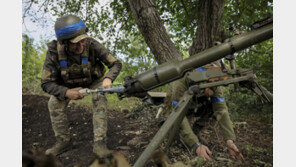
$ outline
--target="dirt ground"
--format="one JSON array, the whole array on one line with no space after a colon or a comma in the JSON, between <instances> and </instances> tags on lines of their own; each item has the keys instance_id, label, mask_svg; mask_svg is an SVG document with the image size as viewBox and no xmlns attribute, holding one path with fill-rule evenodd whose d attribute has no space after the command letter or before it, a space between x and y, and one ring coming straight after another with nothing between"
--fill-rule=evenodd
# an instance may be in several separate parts
<instances>
[{"instance_id":1,"label":"dirt ground","mask_svg":"<svg viewBox=\"0 0 296 167\"><path fill-rule=\"evenodd\" d=\"M212 162L203 163L202 166L258 166L263 167L272 166L273 158L273 142L272 125L251 116L240 120L235 120L235 130L237 137L237 144L247 161L244 163L231 159L227 152L225 144L214 123L209 123L209 126L202 131L201 136L213 153ZM136 160L156 133L162 118L158 119L154 118L158 109L159 108L154 106L139 108L134 111L124 111L108 110L108 131L107 133L108 141L107 145L109 149L118 151L126 157L130 164L134 164ZM22 95L22 150L25 151L38 148L47 149L55 143L55 139L51 124L47 107L48 97L35 95ZM66 110L70 126L73 143L73 147L58 156L59 161L66 167L71 167L78 164L85 166L91 161L94 156L92 152L92 141L93 137L92 126L92 116L90 107L78 105L71 103ZM164 151L172 162L181 161L185 163L191 163L196 156L177 138L169 149L164 149L165 142L161 145L160 150ZM153 166L150 161L146 166Z\"/></svg>"}]
</instances>

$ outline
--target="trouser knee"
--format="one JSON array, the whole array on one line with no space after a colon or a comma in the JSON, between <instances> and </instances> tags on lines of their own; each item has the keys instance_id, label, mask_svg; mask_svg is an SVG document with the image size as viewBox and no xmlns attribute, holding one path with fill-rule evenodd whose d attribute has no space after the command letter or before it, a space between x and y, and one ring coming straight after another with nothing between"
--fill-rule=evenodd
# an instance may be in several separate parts
<instances>
[{"instance_id":1,"label":"trouser knee","mask_svg":"<svg viewBox=\"0 0 296 167\"><path fill-rule=\"evenodd\" d=\"M49 101L48 103L48 107L50 115L52 126L54 132L57 139L58 140L70 141L70 135L68 122L67 117L64 111L69 102L69 100L67 100L61 101L56 98L57 97L51 96Z\"/></svg>"},{"instance_id":2,"label":"trouser knee","mask_svg":"<svg viewBox=\"0 0 296 167\"><path fill-rule=\"evenodd\" d=\"M96 93L93 93L92 96L92 100L94 109L99 110L107 110L107 100L105 95L101 95Z\"/></svg>"}]
</instances>

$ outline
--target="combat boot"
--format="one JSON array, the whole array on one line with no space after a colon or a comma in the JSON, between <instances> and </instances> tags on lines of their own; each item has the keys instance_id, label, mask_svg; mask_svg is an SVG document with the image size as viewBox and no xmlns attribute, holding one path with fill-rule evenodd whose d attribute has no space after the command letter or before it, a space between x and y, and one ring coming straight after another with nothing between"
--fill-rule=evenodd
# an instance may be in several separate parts
<instances>
[{"instance_id":1,"label":"combat boot","mask_svg":"<svg viewBox=\"0 0 296 167\"><path fill-rule=\"evenodd\" d=\"M71 143L70 141L66 141L58 140L55 144L55 145L50 148L46 150L45 154L47 155L52 154L56 156L66 151L70 147Z\"/></svg>"},{"instance_id":2,"label":"combat boot","mask_svg":"<svg viewBox=\"0 0 296 167\"><path fill-rule=\"evenodd\" d=\"M108 150L106 145L105 142L101 141L97 141L95 142L94 143L93 148L93 152L98 155L100 156L104 156L110 153L110 151Z\"/></svg>"}]
</instances>

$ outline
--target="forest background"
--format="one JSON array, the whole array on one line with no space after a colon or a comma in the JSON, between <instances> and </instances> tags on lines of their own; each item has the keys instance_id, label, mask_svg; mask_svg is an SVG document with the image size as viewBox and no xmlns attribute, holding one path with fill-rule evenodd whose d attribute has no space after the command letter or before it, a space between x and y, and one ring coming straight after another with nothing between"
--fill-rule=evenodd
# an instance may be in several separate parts
<instances>
[{"instance_id":1,"label":"forest background","mask_svg":"<svg viewBox=\"0 0 296 167\"><path fill-rule=\"evenodd\" d=\"M293 102L293 98L283 98L279 99L279 96L283 97L296 91L289 88L293 87L291 80L293 81L293 76L291 79L289 73L281 73L279 76L279 68L284 71L292 70L293 64L294 61L288 61L293 58L289 52L293 47L293 43L291 40L296 36L292 33L296 23L291 22L287 23L287 18L290 18L293 5L293 3L281 1L281 3L276 3L277 11L277 17L275 17L276 23L275 25L276 37L273 38L277 40L276 50L277 56L281 50L280 56L274 58L276 67L277 67L275 72L276 78L274 87L276 98L277 103L275 105L277 110L282 109L281 113L277 112L273 114L275 114L275 120L277 124L277 129L275 129L275 133L278 134L281 132L281 135L277 135L275 139L276 144L277 143L285 138L285 142L283 142L279 145L274 145L278 156L277 160L278 164L281 163L281 164L289 162L289 159L292 160L289 155L283 154L279 154L279 150L282 153L286 153L287 146L290 150L294 150L290 147L296 146L288 144L296 137L288 132L287 133L281 130L284 129L289 129L291 126L290 122L293 122L293 117L290 112L288 114L289 108ZM44 44L48 41L41 42L37 44L33 42L34 38L29 40L30 42L27 48L32 48L32 52L36 52L29 57L34 59L37 54L40 63L44 57L44 52L46 48ZM21 15L19 14L15 14L16 11L21 9L16 7L15 6L15 10L11 10L5 6L2 6L4 10L1 10L3 16L7 15L7 13L12 13L9 15L16 16L20 19ZM39 78L30 79L26 80L24 76L24 70L22 70L23 86L30 82L34 83L35 81L40 82ZM248 95L244 94L249 97L245 98L251 103L248 104L253 104L253 106L256 106L256 96L252 95ZM19 31L17 27L1 27L11 34L15 34L15 29ZM8 121L14 123L13 119L14 120L19 117L10 117L8 120L7 117L2 117L6 120L1 121L4 123ZM250 12L245 16L247 17L256 15L255 19L259 16L257 12ZM36 86L33 87L33 89L30 89L30 92L38 93L38 85L36 82ZM9 23L16 21L5 16L4 21ZM22 46L22 56L24 61L24 39L23 37ZM100 42L107 43L108 40L113 41L110 39L104 38L104 40L99 40ZM42 68L39 62L39 72L37 70L33 73L40 73ZM30 67L35 67L37 68L38 60L33 63L35 64ZM15 42L10 42L10 40L6 40L5 46L10 43L10 44ZM237 100L235 99L231 99L227 98L230 103L235 102L231 100ZM11 53L17 52L19 50L10 50ZM8 87L13 86L9 83L6 83ZM15 103L20 103L17 97ZM21 5L13 3L11 6ZM240 99L245 99L240 96L236 96ZM279 109L279 103L283 104ZM14 85L18 87L19 84L15 83ZM279 30L282 35L279 37ZM248 10L253 10L251 6ZM112 47L108 47L109 48L112 52ZM238 25L241 20L237 21ZM239 61L237 56L236 62ZM254 3L246 3L250 5ZM273 91L269 87L268 90ZM192 41L192 38L187 40ZM4 105L4 108L7 108L6 105ZM5 37L9 34L7 33L4 37ZM99 39L98 36L94 38ZM29 34L22 34L25 35L31 35ZM245 14L241 14L242 17ZM279 40L283 42L279 43ZM1 66L5 68L7 66ZM282 161L278 161L280 158ZM25 0L22 5L24 5ZM47 2L52 2L51 0ZM279 10L280 12L282 14L279 14ZM225 13L223 17L225 18ZM50 29L49 31L54 31ZM19 46L18 44L14 46ZM241 52L237 54L242 54ZM255 109L251 111L256 111ZM13 116L16 114L11 114ZM280 129L278 128L280 124ZM244 111L247 112L247 109ZM11 142L11 139L8 140ZM231 1L234 3L235 1ZM19 22L19 20L15 22ZM53 25L51 28L53 29ZM5 42L4 40L1 42ZM149 48L144 49L144 50L148 49ZM257 58L252 57L255 59ZM232 17L235 18L235 16ZM24 68L24 62L23 65ZM5 96L2 97L5 98ZM10 105L10 103L7 104ZM19 121L14 122L20 122ZM241 1L236 1L239 2ZM273 7L273 2L272 5ZM20 28L20 23L19 26ZM175 39L174 42L175 44ZM6 70L1 70L4 71ZM42 57L43 54L43 58Z\"/></svg>"},{"instance_id":2,"label":"forest background","mask_svg":"<svg viewBox=\"0 0 296 167\"><path fill-rule=\"evenodd\" d=\"M65 1L51 0L37 1L25 0L23 3L23 19L25 24L25 19L28 18L32 21L44 26L48 26L45 14L49 14L55 17L70 13L78 15L85 21L89 31L89 35L100 41L106 47L115 55L120 59L123 64L122 71L113 84L123 84L123 78L127 76L133 76L149 69L164 61L157 57L147 43L139 30L129 2L120 0L108 1L104 3L97 1ZM164 0L162 1L154 1L156 10L158 13L169 37L183 58L189 57L189 49L193 42L197 32L199 22L200 8L201 3L197 1L187 1L189 0L175 1ZM273 13L273 1L269 0L224 0L217 8L222 11L220 24L223 29L224 36L230 37L239 32L250 31L250 25L261 18L272 17ZM22 38L22 86L23 93L40 94L44 94L40 87L40 80L43 64L46 54L47 48L46 43L50 41L42 38L36 43L29 33L23 33ZM256 68L255 73L259 79L259 83L266 87L269 91L273 92L273 39L271 39L234 54L236 57L235 62L237 67L246 68ZM245 114L259 114L258 119L262 117L266 118L272 121L272 107L268 106L262 104L260 99L253 93L249 91L243 92L234 92L231 86L224 89L227 102L233 117ZM122 108L126 108L130 109L139 104L139 99L133 98L129 98L119 101L114 93L113 95L108 95L109 106L117 109ZM77 102L90 105L90 97ZM152 90L155 91L167 91L168 85ZM53 25L47 28L52 33L53 31ZM210 8L213 9L214 2Z\"/></svg>"},{"instance_id":3,"label":"forest background","mask_svg":"<svg viewBox=\"0 0 296 167\"><path fill-rule=\"evenodd\" d=\"M275 162L274 166L284 166L293 162L293 156L292 151L295 150L295 144L293 144L296 138L295 133L291 133L290 129L294 126L295 112L292 112L294 100L291 95L295 94L294 84L295 78L291 77L291 73L286 71L293 71L295 59L291 53L293 53L294 42L293 41L296 37L294 32L296 25L293 21L289 21L292 18L295 5L296 5L294 1L274 1L274 38L275 43L274 48L275 57L274 58L274 93L275 97L274 110L274 148ZM2 162L2 164L9 164L12 166L17 166L21 164L21 113L19 112L21 109L21 85L22 71L20 55L22 51L22 37L21 33L23 6L25 1L7 1L0 6L0 12L2 16L2 22L10 26L1 26L1 31L6 33L2 34L1 48L5 48L3 55L9 55L9 63L3 63L1 66L1 74L3 78L12 78L11 82L2 82L2 87L5 88L4 92L5 96L1 96L1 101L6 103L1 104L2 111L11 111L9 112L1 112L1 131L6 135L1 138L1 157L6 157ZM39 47L32 43L34 49ZM39 49L38 55L42 53ZM6 127L11 127L15 130L10 129ZM5 72L10 68L10 72Z\"/></svg>"}]
</instances>

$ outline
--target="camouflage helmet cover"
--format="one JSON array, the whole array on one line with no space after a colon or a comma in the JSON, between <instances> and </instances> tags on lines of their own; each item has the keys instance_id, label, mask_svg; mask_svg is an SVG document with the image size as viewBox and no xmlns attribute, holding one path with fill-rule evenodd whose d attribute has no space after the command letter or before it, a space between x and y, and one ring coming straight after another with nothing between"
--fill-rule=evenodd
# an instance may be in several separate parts
<instances>
[{"instance_id":1,"label":"camouflage helmet cover","mask_svg":"<svg viewBox=\"0 0 296 167\"><path fill-rule=\"evenodd\" d=\"M86 29L87 29L84 22L78 17L74 15L66 15L57 19L57 20L55 23L55 31L57 39L58 39L59 43L61 43L65 40L69 40L79 36L82 35L84 35L84 37L88 36L86 33Z\"/></svg>"}]
</instances>

